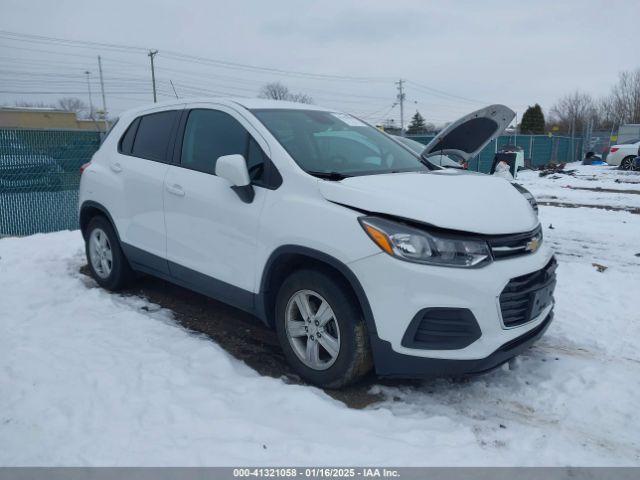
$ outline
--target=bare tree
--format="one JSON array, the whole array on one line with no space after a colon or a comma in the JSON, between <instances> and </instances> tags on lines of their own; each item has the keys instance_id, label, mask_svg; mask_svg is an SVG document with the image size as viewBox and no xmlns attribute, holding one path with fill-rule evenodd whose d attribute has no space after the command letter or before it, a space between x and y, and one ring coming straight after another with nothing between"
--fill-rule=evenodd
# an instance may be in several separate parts
<instances>
[{"instance_id":1,"label":"bare tree","mask_svg":"<svg viewBox=\"0 0 640 480\"><path fill-rule=\"evenodd\" d=\"M72 97L65 97L58 100L58 107L62 110L79 114L88 110L88 108L85 102L78 98Z\"/></svg>"},{"instance_id":2,"label":"bare tree","mask_svg":"<svg viewBox=\"0 0 640 480\"><path fill-rule=\"evenodd\" d=\"M260 89L259 97L262 98L277 100L288 100L290 95L288 88L284 85L278 82L273 82L265 85Z\"/></svg>"},{"instance_id":3,"label":"bare tree","mask_svg":"<svg viewBox=\"0 0 640 480\"><path fill-rule=\"evenodd\" d=\"M598 111L597 104L589 94L578 91L562 96L551 109L550 112L551 119L550 124L558 126L561 131L569 134L573 132L582 132L589 121L598 122Z\"/></svg>"},{"instance_id":4,"label":"bare tree","mask_svg":"<svg viewBox=\"0 0 640 480\"><path fill-rule=\"evenodd\" d=\"M627 123L640 123L640 68L633 71L620 72L617 84L613 86L609 95L601 100L599 107L601 114L611 126Z\"/></svg>"},{"instance_id":5,"label":"bare tree","mask_svg":"<svg viewBox=\"0 0 640 480\"><path fill-rule=\"evenodd\" d=\"M258 96L261 98L289 101L301 103L312 104L313 100L311 96L301 93L293 93L289 91L288 87L279 82L274 82L266 84L262 87Z\"/></svg>"},{"instance_id":6,"label":"bare tree","mask_svg":"<svg viewBox=\"0 0 640 480\"><path fill-rule=\"evenodd\" d=\"M306 94L300 93L291 93L289 96L288 100L291 101L299 103L308 104L313 104L314 102L312 97Z\"/></svg>"}]
</instances>

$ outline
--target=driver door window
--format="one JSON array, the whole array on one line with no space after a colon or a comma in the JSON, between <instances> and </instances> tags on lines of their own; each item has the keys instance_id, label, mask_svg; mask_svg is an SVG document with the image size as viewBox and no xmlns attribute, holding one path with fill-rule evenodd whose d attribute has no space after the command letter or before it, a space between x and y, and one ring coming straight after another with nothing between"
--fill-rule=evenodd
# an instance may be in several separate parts
<instances>
[{"instance_id":1,"label":"driver door window","mask_svg":"<svg viewBox=\"0 0 640 480\"><path fill-rule=\"evenodd\" d=\"M187 168L210 174L215 174L215 167L217 159L221 156L233 154L242 154L247 161L252 181L260 183L264 173L265 155L261 149L245 128L238 121L228 114L220 111L214 110L195 109L190 112L185 128L181 157L181 166Z\"/></svg>"}]
</instances>

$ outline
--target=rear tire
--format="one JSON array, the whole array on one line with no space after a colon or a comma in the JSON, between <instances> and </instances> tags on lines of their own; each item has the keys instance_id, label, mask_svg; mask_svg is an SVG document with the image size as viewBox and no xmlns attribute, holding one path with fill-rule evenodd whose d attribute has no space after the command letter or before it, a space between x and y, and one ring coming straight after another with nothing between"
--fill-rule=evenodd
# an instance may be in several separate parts
<instances>
[{"instance_id":1,"label":"rear tire","mask_svg":"<svg viewBox=\"0 0 640 480\"><path fill-rule=\"evenodd\" d=\"M623 159L620 164L620 169L623 170L634 170L634 161L635 157L633 156L628 156Z\"/></svg>"},{"instance_id":2,"label":"rear tire","mask_svg":"<svg viewBox=\"0 0 640 480\"><path fill-rule=\"evenodd\" d=\"M108 290L117 291L127 286L134 279L135 275L122 251L118 238L111 223L104 216L96 216L90 220L86 232L85 251L89 268L93 277L100 286Z\"/></svg>"},{"instance_id":3,"label":"rear tire","mask_svg":"<svg viewBox=\"0 0 640 480\"><path fill-rule=\"evenodd\" d=\"M339 388L355 382L372 369L372 361L368 334L360 307L344 281L329 273L313 270L301 270L291 274L283 283L277 295L275 325L280 344L289 363L300 376L309 382L318 386L328 388Z\"/></svg>"}]
</instances>

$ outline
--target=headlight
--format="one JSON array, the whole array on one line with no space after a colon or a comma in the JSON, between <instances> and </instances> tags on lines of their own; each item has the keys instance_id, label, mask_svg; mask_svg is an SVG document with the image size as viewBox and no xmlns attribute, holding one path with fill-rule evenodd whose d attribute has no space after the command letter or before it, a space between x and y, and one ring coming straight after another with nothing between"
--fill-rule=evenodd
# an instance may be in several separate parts
<instances>
[{"instance_id":1,"label":"headlight","mask_svg":"<svg viewBox=\"0 0 640 480\"><path fill-rule=\"evenodd\" d=\"M406 261L424 264L453 267L478 267L490 262L492 258L488 244L484 240L468 239L463 237L429 232L400 223L378 217L367 216L359 218L360 224L373 241L384 251L390 255Z\"/></svg>"}]
</instances>

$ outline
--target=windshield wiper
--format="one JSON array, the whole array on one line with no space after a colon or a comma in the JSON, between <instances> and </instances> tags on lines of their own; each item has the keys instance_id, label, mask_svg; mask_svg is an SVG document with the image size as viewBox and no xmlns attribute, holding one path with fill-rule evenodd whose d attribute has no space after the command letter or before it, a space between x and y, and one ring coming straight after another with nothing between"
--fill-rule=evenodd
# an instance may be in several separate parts
<instances>
[{"instance_id":1,"label":"windshield wiper","mask_svg":"<svg viewBox=\"0 0 640 480\"><path fill-rule=\"evenodd\" d=\"M441 167L437 165L429 160L428 156L421 154L420 156L420 160L422 164L426 166L428 170L437 170L445 167Z\"/></svg>"},{"instance_id":2,"label":"windshield wiper","mask_svg":"<svg viewBox=\"0 0 640 480\"><path fill-rule=\"evenodd\" d=\"M335 181L339 181L350 177L350 175L345 174L338 172L333 171L329 172L315 171L307 171L309 174L323 179Z\"/></svg>"}]
</instances>

